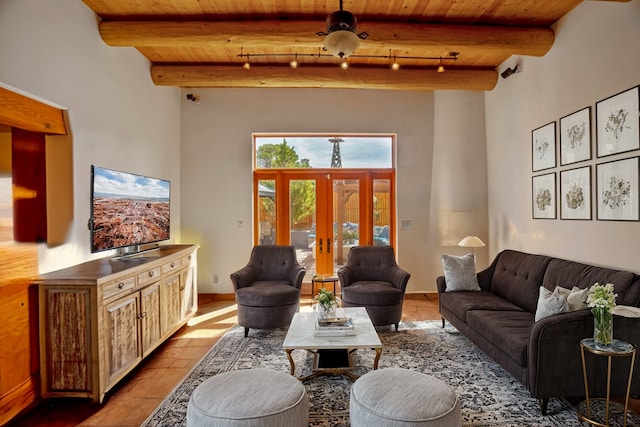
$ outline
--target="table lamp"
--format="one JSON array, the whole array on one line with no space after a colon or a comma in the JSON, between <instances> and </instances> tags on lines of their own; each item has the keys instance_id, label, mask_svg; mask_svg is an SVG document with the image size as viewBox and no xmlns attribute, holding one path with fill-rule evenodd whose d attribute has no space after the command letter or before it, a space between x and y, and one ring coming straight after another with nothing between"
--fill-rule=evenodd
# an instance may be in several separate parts
<instances>
[{"instance_id":1,"label":"table lamp","mask_svg":"<svg viewBox=\"0 0 640 427\"><path fill-rule=\"evenodd\" d=\"M475 258L475 248L478 247L482 247L486 246L485 244L479 237L475 236L465 236L458 244L458 246L463 247L471 247Z\"/></svg>"}]
</instances>

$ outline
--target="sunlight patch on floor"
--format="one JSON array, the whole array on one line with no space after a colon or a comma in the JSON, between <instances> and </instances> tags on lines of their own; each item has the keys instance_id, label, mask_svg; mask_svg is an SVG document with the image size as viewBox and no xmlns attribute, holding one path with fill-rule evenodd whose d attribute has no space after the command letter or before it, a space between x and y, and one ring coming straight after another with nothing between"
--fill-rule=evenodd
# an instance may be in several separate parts
<instances>
[{"instance_id":1,"label":"sunlight patch on floor","mask_svg":"<svg viewBox=\"0 0 640 427\"><path fill-rule=\"evenodd\" d=\"M210 328L206 328L190 331L180 336L179 339L193 339L212 338L219 337L223 335L227 332L229 328L236 324L229 324L225 326L221 324L221 327L216 329Z\"/></svg>"},{"instance_id":2,"label":"sunlight patch on floor","mask_svg":"<svg viewBox=\"0 0 640 427\"><path fill-rule=\"evenodd\" d=\"M217 318L231 317L237 315L237 308L235 304L234 304L227 307L216 309L210 312L201 315L195 316L188 321L187 325L191 327L192 326L196 326L202 323L206 322L211 321Z\"/></svg>"}]
</instances>

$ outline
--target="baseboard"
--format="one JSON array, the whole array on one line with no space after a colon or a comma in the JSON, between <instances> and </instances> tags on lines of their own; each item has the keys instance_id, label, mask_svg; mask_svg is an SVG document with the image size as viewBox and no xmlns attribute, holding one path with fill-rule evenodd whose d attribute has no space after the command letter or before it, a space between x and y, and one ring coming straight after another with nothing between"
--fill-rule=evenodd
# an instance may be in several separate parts
<instances>
[{"instance_id":1,"label":"baseboard","mask_svg":"<svg viewBox=\"0 0 640 427\"><path fill-rule=\"evenodd\" d=\"M24 410L32 405L38 397L37 389L38 387L38 380L33 376L32 376L0 397L0 425L4 425L15 417Z\"/></svg>"},{"instance_id":2,"label":"baseboard","mask_svg":"<svg viewBox=\"0 0 640 427\"><path fill-rule=\"evenodd\" d=\"M201 296L205 296L205 295L213 300L218 301L234 301L235 299L235 294L233 293L208 293L204 294L199 294L199 298Z\"/></svg>"}]
</instances>

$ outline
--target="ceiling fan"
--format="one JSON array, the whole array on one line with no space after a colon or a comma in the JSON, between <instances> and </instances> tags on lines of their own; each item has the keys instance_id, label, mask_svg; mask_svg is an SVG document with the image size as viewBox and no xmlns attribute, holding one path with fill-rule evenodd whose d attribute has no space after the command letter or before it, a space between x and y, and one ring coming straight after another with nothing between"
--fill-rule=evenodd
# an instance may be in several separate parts
<instances>
[{"instance_id":1,"label":"ceiling fan","mask_svg":"<svg viewBox=\"0 0 640 427\"><path fill-rule=\"evenodd\" d=\"M317 32L316 36L325 36L323 45L325 49L333 55L339 58L344 59L351 55L359 47L360 41L368 38L368 33L365 32L357 33L357 22L356 18L351 12L343 10L343 1L340 0L340 10L334 12L329 15L326 20L327 28L327 32Z\"/></svg>"}]
</instances>

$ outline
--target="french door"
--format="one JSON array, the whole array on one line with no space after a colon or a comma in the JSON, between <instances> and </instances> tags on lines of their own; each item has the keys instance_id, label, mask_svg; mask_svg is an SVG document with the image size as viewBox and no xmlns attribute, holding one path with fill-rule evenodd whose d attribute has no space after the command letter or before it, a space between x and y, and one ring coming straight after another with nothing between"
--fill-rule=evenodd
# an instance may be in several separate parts
<instances>
[{"instance_id":1,"label":"french door","mask_svg":"<svg viewBox=\"0 0 640 427\"><path fill-rule=\"evenodd\" d=\"M393 245L395 233L394 170L330 169L288 169L278 170L268 169L254 172L254 238L255 244L289 244L295 246L299 262L307 268L307 281L314 274L333 274L346 260L350 247L358 245Z\"/></svg>"}]
</instances>

